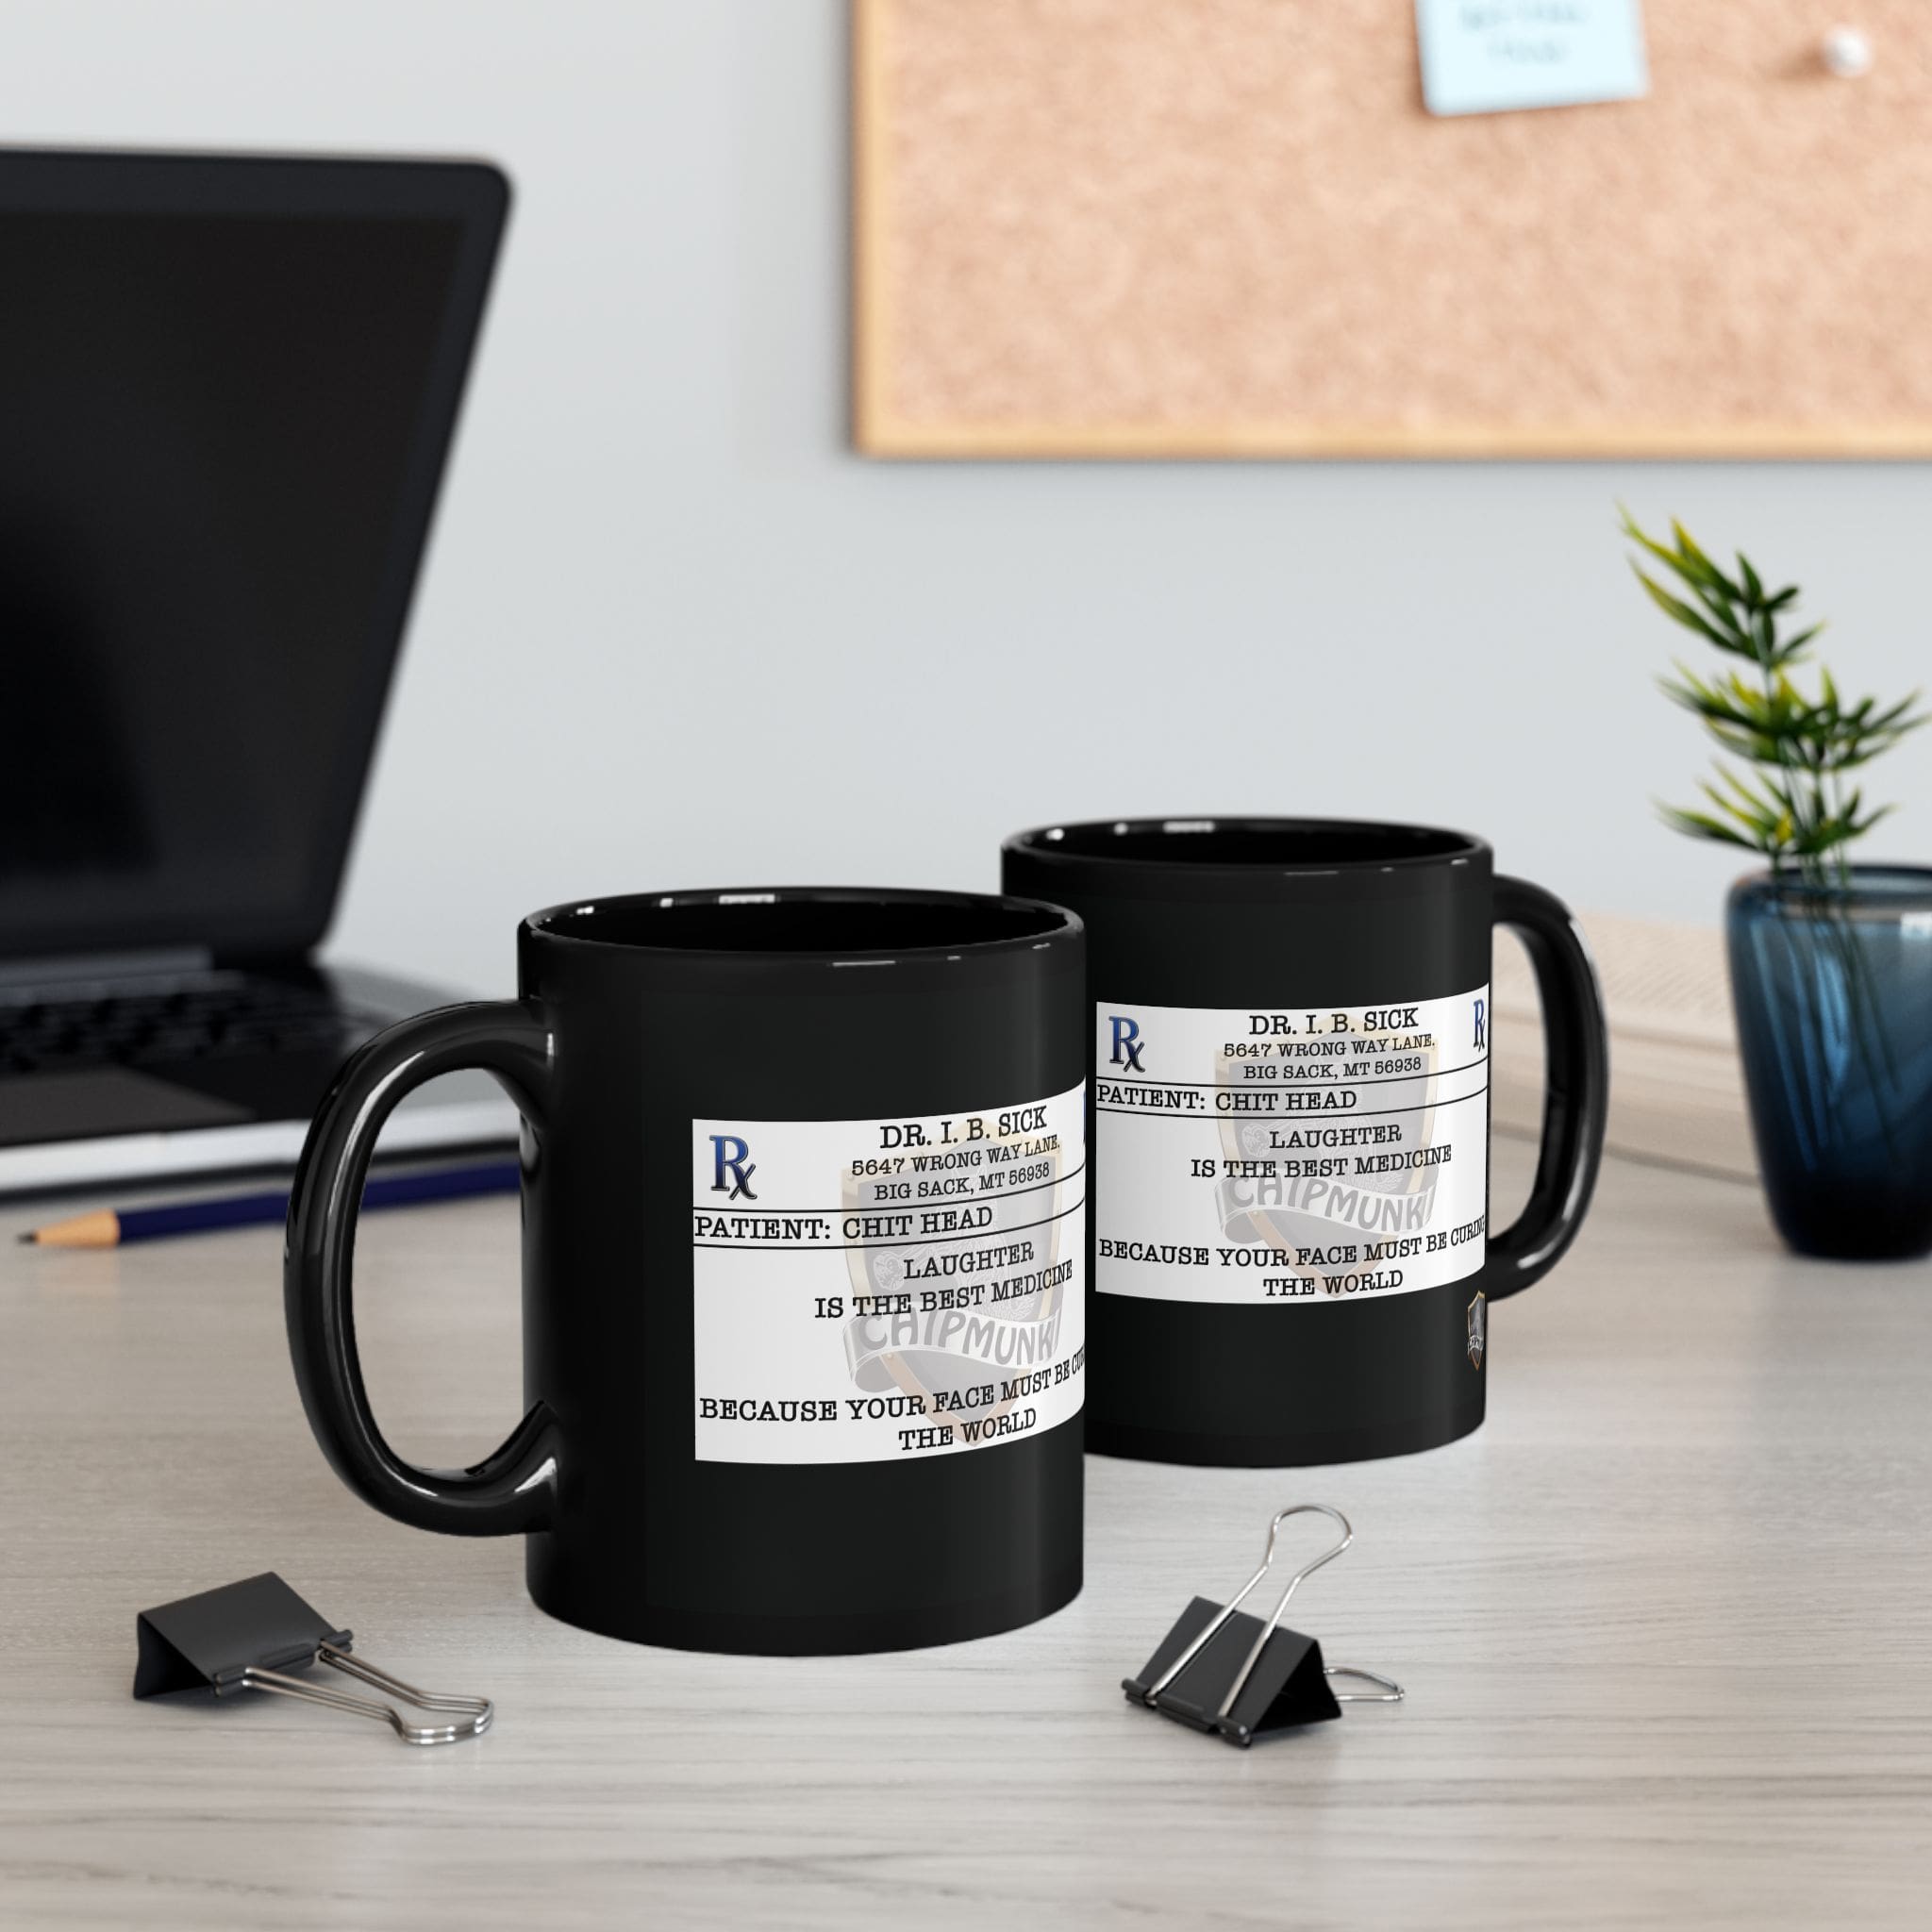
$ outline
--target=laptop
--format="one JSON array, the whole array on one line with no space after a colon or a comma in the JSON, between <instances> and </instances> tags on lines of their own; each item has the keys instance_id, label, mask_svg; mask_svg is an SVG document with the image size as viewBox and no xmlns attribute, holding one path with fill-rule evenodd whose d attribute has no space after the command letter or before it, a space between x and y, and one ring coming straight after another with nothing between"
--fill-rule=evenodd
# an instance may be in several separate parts
<instances>
[{"instance_id":1,"label":"laptop","mask_svg":"<svg viewBox=\"0 0 1932 1932\"><path fill-rule=\"evenodd\" d=\"M508 208L507 181L484 163L0 151L0 1194L291 1163L316 1104L346 1054L376 1028L448 995L381 971L319 965L315 956L334 907ZM383 1138L386 1154L491 1145L514 1136L514 1113L486 1076L437 1083L397 1111Z\"/></svg>"}]
</instances>

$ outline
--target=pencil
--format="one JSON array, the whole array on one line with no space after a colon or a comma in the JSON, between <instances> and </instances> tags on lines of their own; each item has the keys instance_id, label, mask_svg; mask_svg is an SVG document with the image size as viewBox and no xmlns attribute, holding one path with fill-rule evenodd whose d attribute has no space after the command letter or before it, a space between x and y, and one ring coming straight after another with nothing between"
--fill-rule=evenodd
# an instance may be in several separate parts
<instances>
[{"instance_id":1,"label":"pencil","mask_svg":"<svg viewBox=\"0 0 1932 1932\"><path fill-rule=\"evenodd\" d=\"M96 1209L20 1235L23 1243L58 1247L100 1249L173 1236L256 1224L278 1224L286 1221L291 1193L282 1190L119 1210ZM366 1184L361 1204L366 1210L513 1191L519 1187L521 1172L518 1162L511 1160L374 1178Z\"/></svg>"}]
</instances>

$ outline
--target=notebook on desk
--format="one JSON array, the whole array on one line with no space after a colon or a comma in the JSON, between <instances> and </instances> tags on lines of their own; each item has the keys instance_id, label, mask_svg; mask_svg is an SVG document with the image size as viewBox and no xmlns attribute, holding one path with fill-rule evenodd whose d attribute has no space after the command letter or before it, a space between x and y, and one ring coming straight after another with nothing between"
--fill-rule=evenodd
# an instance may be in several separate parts
<instances>
[{"instance_id":1,"label":"notebook on desk","mask_svg":"<svg viewBox=\"0 0 1932 1932\"><path fill-rule=\"evenodd\" d=\"M314 957L333 909L506 213L507 183L484 164L28 152L0 150L0 1192L292 1161L315 1102L348 1049L381 1024L448 995L388 974L322 966ZM514 1132L514 1114L487 1078L432 1087L397 1115L385 1144L395 1151L489 1143Z\"/></svg>"}]
</instances>

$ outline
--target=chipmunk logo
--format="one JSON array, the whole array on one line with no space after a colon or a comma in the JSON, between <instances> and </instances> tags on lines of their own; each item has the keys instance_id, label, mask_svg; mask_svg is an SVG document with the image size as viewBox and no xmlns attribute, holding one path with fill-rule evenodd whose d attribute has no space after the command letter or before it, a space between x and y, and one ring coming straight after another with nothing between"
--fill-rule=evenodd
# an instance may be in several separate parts
<instances>
[{"instance_id":1,"label":"chipmunk logo","mask_svg":"<svg viewBox=\"0 0 1932 1932\"><path fill-rule=\"evenodd\" d=\"M1059 1362L1063 1314L1079 1291L1074 1259L1062 1251L1063 1190L1067 1162L1057 1134L1022 1133L976 1139L961 1148L911 1156L909 1181L858 1178L844 1164L841 1205L849 1214L875 1211L884 1204L933 1198L961 1169L978 1184L970 1199L988 1215L984 1236L972 1246L938 1241L847 1245L846 1257L852 1286L865 1311L849 1317L843 1337L853 1387L868 1394L898 1393L909 1402L902 1411L957 1441L991 1441L1037 1378L1041 1387ZM1014 1186L989 1187L989 1180L1021 1169L1032 1178Z\"/></svg>"},{"instance_id":2,"label":"chipmunk logo","mask_svg":"<svg viewBox=\"0 0 1932 1932\"><path fill-rule=\"evenodd\" d=\"M1467 1352L1473 1367L1480 1369L1482 1365L1486 1337L1486 1295L1478 1291L1467 1308Z\"/></svg>"}]
</instances>

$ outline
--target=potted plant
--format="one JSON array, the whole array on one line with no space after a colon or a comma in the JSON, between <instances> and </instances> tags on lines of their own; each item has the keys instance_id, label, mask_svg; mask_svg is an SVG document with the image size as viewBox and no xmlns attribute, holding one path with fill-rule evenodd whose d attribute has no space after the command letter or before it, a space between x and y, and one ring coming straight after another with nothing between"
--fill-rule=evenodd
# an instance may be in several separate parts
<instances>
[{"instance_id":1,"label":"potted plant","mask_svg":"<svg viewBox=\"0 0 1932 1932\"><path fill-rule=\"evenodd\" d=\"M1649 597L1674 622L1735 662L1706 678L1680 662L1662 691L1699 718L1722 752L1715 781L1704 782L1705 809L1659 808L1675 830L1759 853L1769 865L1738 880L1727 894L1726 927L1733 1001L1758 1160L1774 1221L1789 1245L1805 1254L1860 1258L1916 1257L1932 1250L1932 868L1852 862L1848 851L1890 808L1865 805L1860 769L1925 721L1913 695L1884 708L1871 696L1847 704L1825 668L1808 695L1792 677L1823 625L1794 628L1797 587L1771 591L1743 555L1727 574L1674 522L1668 543L1648 536L1625 511L1623 531L1644 554L1632 564ZM1645 559L1668 572L1673 589L1644 567Z\"/></svg>"}]
</instances>

